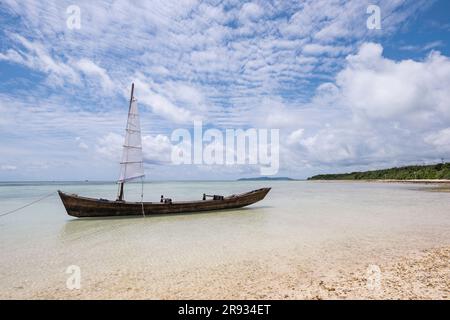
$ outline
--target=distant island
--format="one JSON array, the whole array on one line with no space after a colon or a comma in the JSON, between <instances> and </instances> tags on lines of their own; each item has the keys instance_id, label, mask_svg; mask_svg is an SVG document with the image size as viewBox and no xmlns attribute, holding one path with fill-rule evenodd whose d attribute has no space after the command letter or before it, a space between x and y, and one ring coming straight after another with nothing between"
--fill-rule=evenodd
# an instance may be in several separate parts
<instances>
[{"instance_id":1,"label":"distant island","mask_svg":"<svg viewBox=\"0 0 450 320\"><path fill-rule=\"evenodd\" d=\"M263 177L245 178L241 178L236 181L294 181L296 180L288 177L265 177L265 176Z\"/></svg>"},{"instance_id":2,"label":"distant island","mask_svg":"<svg viewBox=\"0 0 450 320\"><path fill-rule=\"evenodd\" d=\"M438 163L440 164L428 165L420 165L397 167L386 169L369 171L338 174L322 174L313 176L307 179L310 180L441 180L450 179L450 163Z\"/></svg>"}]
</instances>

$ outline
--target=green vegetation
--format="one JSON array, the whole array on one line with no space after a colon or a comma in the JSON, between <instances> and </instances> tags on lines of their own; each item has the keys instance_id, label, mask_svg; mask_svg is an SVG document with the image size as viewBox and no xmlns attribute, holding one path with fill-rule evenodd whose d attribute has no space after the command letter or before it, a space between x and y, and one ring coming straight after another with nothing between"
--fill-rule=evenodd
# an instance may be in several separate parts
<instances>
[{"instance_id":1,"label":"green vegetation","mask_svg":"<svg viewBox=\"0 0 450 320\"><path fill-rule=\"evenodd\" d=\"M439 163L441 164L429 165L422 165L398 167L387 169L362 172L356 172L341 174L326 174L318 175L308 178L308 180L380 180L384 179L401 180L430 179L450 179L450 163Z\"/></svg>"}]
</instances>

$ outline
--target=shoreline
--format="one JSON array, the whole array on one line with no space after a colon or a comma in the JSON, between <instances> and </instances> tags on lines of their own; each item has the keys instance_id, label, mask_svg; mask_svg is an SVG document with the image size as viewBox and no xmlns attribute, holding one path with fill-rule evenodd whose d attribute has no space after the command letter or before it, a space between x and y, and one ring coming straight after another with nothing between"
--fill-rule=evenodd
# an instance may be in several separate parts
<instances>
[{"instance_id":1,"label":"shoreline","mask_svg":"<svg viewBox=\"0 0 450 320\"><path fill-rule=\"evenodd\" d=\"M427 184L450 184L450 180L434 179L436 180L430 179L422 179L402 180L390 179L387 179L383 180L376 180L380 182L391 183L408 183Z\"/></svg>"}]
</instances>

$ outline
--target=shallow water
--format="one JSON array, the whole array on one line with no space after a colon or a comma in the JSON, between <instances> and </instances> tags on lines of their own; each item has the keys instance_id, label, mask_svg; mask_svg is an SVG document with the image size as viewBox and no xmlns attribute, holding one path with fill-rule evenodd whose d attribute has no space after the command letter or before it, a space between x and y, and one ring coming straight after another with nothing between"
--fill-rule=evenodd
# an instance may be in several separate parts
<instances>
[{"instance_id":1,"label":"shallow water","mask_svg":"<svg viewBox=\"0 0 450 320\"><path fill-rule=\"evenodd\" d=\"M161 194L176 200L201 199L202 193L227 194L243 192L266 186L273 187L266 199L249 207L238 210L170 216L96 219L78 219L68 216L56 193L57 189L93 197L115 199L117 185L112 183L32 183L0 184L0 214L25 204L53 191L53 196L22 210L0 218L0 296L15 296L11 292L30 292L50 287L65 288L66 269L70 264L79 266L87 278L94 279L113 271L127 273L142 269L158 272L166 271L181 272L192 269L263 258L273 262L275 269L281 261L294 253L306 261L324 252L334 254L350 250L363 252L374 249L384 250L395 255L409 249L419 249L450 244L450 196L444 192L429 192L433 186L379 183L282 181L274 182L153 182L144 184L144 200L157 202ZM141 184L128 184L126 190L126 199L140 201Z\"/></svg>"}]
</instances>

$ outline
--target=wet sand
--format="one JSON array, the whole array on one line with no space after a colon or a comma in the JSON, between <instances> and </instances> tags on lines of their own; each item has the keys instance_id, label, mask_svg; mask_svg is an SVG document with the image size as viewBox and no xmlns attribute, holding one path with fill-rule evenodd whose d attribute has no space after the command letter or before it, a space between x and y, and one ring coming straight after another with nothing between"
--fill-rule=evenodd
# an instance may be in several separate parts
<instances>
[{"instance_id":1,"label":"wet sand","mask_svg":"<svg viewBox=\"0 0 450 320\"><path fill-rule=\"evenodd\" d=\"M394 179L384 179L382 180L363 180L366 181L385 182L398 183L408 183L427 184L450 184L450 180L446 179L406 179L402 180Z\"/></svg>"}]
</instances>

